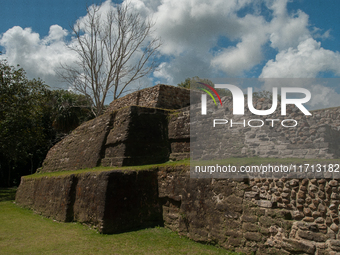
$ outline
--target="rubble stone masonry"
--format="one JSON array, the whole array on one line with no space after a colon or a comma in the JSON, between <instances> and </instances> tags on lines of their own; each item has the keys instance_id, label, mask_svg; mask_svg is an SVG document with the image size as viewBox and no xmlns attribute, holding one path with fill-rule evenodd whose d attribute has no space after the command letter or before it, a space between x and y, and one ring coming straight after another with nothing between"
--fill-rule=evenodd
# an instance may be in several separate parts
<instances>
[{"instance_id":1,"label":"rubble stone masonry","mask_svg":"<svg viewBox=\"0 0 340 255\"><path fill-rule=\"evenodd\" d=\"M254 251L258 254L337 254L340 250L339 217L339 195L340 183L336 179L246 179L238 181L226 179L200 179L190 178L189 166L168 166L164 165L143 170L116 170L65 175L57 177L41 177L37 178L23 177L16 196L16 203L40 213L45 216L64 222L76 221L92 225L102 233L116 233L158 225L164 226L196 241L219 245L229 249L249 254Z\"/></svg>"},{"instance_id":2,"label":"rubble stone masonry","mask_svg":"<svg viewBox=\"0 0 340 255\"><path fill-rule=\"evenodd\" d=\"M139 228L161 225L197 241L219 245L225 248L250 254L340 254L339 214L340 198L340 181L330 176L316 179L307 175L296 178L246 178L238 180L228 179L202 179L190 178L190 167L185 165L171 166L167 164L142 170L114 170L99 172L89 170L80 174L65 174L53 177L22 177L16 196L16 203L49 217L65 222L76 221L93 225L102 233L117 233ZM269 157L280 158L329 159L335 161L340 157L340 107L313 111L311 116L305 116L296 108L289 106L285 117L277 113L267 117L255 116L246 110L245 115L237 118L232 116L232 99L226 97L222 99L223 107L217 108L216 115L239 122L243 120L260 119L267 123L260 128L220 125L214 131L211 122L202 120L199 128L211 131L201 138L194 132L190 135L189 91L171 86L160 85L133 93L113 102L105 114L80 126L50 150L44 162L41 172L65 171L98 166L117 166L159 163L190 157L190 139L207 142L206 148L193 156L199 159L208 159L211 154L218 155L222 158L235 157ZM299 123L295 128L285 128L278 121L272 126L264 119L294 119ZM218 141L228 142L228 146L218 151L208 145L208 140L213 138ZM253 103L256 109L269 109L270 99L259 98ZM200 106L198 105L191 110L199 116ZM207 108L216 107L209 103Z\"/></svg>"}]
</instances>

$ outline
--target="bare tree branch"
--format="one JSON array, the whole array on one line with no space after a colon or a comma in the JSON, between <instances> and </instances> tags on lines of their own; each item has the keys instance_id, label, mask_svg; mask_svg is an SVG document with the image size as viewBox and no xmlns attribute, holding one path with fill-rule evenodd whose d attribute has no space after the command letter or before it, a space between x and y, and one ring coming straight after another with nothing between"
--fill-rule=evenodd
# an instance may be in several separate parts
<instances>
[{"instance_id":1,"label":"bare tree branch","mask_svg":"<svg viewBox=\"0 0 340 255\"><path fill-rule=\"evenodd\" d=\"M75 36L76 43L69 46L78 56L78 61L73 65L61 65L61 69L58 73L61 78L72 86L73 89L91 98L94 107L94 111L97 116L103 112L105 100L109 92L113 94L113 100L117 99L125 92L127 87L134 81L151 73L158 65L155 57L157 51L161 44L159 38L151 39L152 29L154 24L150 19L144 20L139 13L133 12L130 4L122 4L110 9L105 17L101 17L101 11L99 6L94 6L87 8L87 17L80 22L77 22L72 29Z\"/></svg>"}]
</instances>

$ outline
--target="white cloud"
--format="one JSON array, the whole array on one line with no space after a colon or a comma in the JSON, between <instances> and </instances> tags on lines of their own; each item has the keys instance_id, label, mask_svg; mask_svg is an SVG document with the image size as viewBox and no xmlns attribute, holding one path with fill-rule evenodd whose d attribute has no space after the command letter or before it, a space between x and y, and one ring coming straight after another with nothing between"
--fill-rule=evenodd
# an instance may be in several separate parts
<instances>
[{"instance_id":1,"label":"white cloud","mask_svg":"<svg viewBox=\"0 0 340 255\"><path fill-rule=\"evenodd\" d=\"M172 75L169 74L169 72L167 72L171 67L169 63L165 62L164 62L160 64L158 69L155 71L154 72L154 77L159 78L164 82L164 80L166 84L174 84L174 80ZM156 82L159 83L163 83L160 81Z\"/></svg>"},{"instance_id":2,"label":"white cloud","mask_svg":"<svg viewBox=\"0 0 340 255\"><path fill-rule=\"evenodd\" d=\"M107 0L101 4L99 10L97 10L99 15L102 19L99 21L102 22L104 20L110 10L110 9L114 8L113 4L112 3L110 0ZM80 29L85 31L86 32L90 32L85 30L88 28L89 27L85 25L88 24L90 22L88 14L84 16L79 18L78 19L75 24L75 26L79 26ZM93 14L95 7L95 5L91 5L90 7L89 5L89 12Z\"/></svg>"},{"instance_id":3,"label":"white cloud","mask_svg":"<svg viewBox=\"0 0 340 255\"><path fill-rule=\"evenodd\" d=\"M322 34L322 29L315 27L313 27L312 34L315 39L319 38L323 40L327 39L332 38L331 33L331 29L329 29L323 33Z\"/></svg>"},{"instance_id":4,"label":"white cloud","mask_svg":"<svg viewBox=\"0 0 340 255\"><path fill-rule=\"evenodd\" d=\"M251 5L255 2L248 0L240 1L232 0L228 1L220 0L211 1L199 0L165 0L160 3L153 16L156 21L156 35L161 37L164 43L161 49L161 53L174 56L173 60L169 63L160 67L167 70L155 73L159 77L160 73L164 73L164 79L168 81L171 75L177 82L181 79L194 76L207 77L222 71L234 75L240 75L243 71L248 70L259 63L262 59L261 47L266 41L266 32L262 30L266 25L263 17L249 14L241 18L237 16L237 12L243 8ZM218 44L219 37L224 37L229 39L233 42L238 42L236 46L224 47ZM205 58L198 61L197 56L202 56ZM210 51L215 47L220 49L216 51ZM186 60L195 60L193 63ZM186 63L182 65L184 59ZM181 63L178 59L182 59Z\"/></svg>"},{"instance_id":5,"label":"white cloud","mask_svg":"<svg viewBox=\"0 0 340 255\"><path fill-rule=\"evenodd\" d=\"M339 100L340 96L339 92L340 84L340 78L327 78L329 79L321 78L264 78L254 80L258 82L258 91L263 91L263 90L272 92L274 88L278 88L278 92L281 93L281 88L285 87L304 88L310 91L311 95L310 101L306 103L307 108L311 110L327 108L332 107L339 106ZM292 94L288 93L287 97L291 99Z\"/></svg>"},{"instance_id":6,"label":"white cloud","mask_svg":"<svg viewBox=\"0 0 340 255\"><path fill-rule=\"evenodd\" d=\"M68 34L67 30L64 29L58 25L53 25L50 27L49 34L45 39L46 44L49 44L50 42L57 41L61 41L65 38L64 37L68 35Z\"/></svg>"},{"instance_id":7,"label":"white cloud","mask_svg":"<svg viewBox=\"0 0 340 255\"><path fill-rule=\"evenodd\" d=\"M70 50L69 46L75 48L78 44L74 37L65 39L69 32L58 25L52 25L47 36L40 38L39 34L34 32L31 28L22 28L18 26L12 28L6 31L0 38L0 46L4 47L5 53L0 58L6 58L11 66L19 64L26 71L28 78L35 78L39 77L45 81L51 88L62 88L67 89L71 86L62 81L57 75L57 71L60 71L60 64L71 66L78 60L77 55L74 51ZM101 23L106 17L107 13L110 9L115 8L114 4L109 0L107 0L101 4L99 11L102 18ZM145 87L145 84L152 85L152 81L147 77L131 84L131 88ZM75 22L82 28L84 28L84 24L88 19L88 15L81 17ZM138 57L139 52L136 52L131 61ZM94 9L91 5L90 9ZM144 8L143 6L139 6L140 8Z\"/></svg>"},{"instance_id":8,"label":"white cloud","mask_svg":"<svg viewBox=\"0 0 340 255\"><path fill-rule=\"evenodd\" d=\"M161 37L165 43L161 49L164 54L178 55L190 49L203 50L207 51L216 44L219 36L226 36L233 40L239 38L242 34L242 30L244 26L239 20L235 12L251 3L251 1L240 1L232 0L228 1L220 0L211 1L199 0L166 0L161 2L153 16L156 22L156 35Z\"/></svg>"},{"instance_id":9,"label":"white cloud","mask_svg":"<svg viewBox=\"0 0 340 255\"><path fill-rule=\"evenodd\" d=\"M308 88L311 93L312 97L310 104L311 109L321 109L331 107L339 106L339 100L340 96L333 88L325 86L321 84L314 84Z\"/></svg>"},{"instance_id":10,"label":"white cloud","mask_svg":"<svg viewBox=\"0 0 340 255\"><path fill-rule=\"evenodd\" d=\"M298 11L297 13L289 16L285 13L281 14L277 16L271 21L270 26L270 37L271 47L276 48L279 50L287 49L289 47L296 47L300 42L305 40L310 37L310 32L308 29L308 15L301 11Z\"/></svg>"},{"instance_id":11,"label":"white cloud","mask_svg":"<svg viewBox=\"0 0 340 255\"><path fill-rule=\"evenodd\" d=\"M307 40L301 42L296 49L292 47L279 52L274 60L269 60L264 67L260 76L262 78L312 78L317 76L321 72L331 71L340 76L340 53L327 50L321 47L321 43L309 37Z\"/></svg>"},{"instance_id":12,"label":"white cloud","mask_svg":"<svg viewBox=\"0 0 340 255\"><path fill-rule=\"evenodd\" d=\"M161 64L158 70L154 72L155 80L164 83L176 84L188 77L197 76L207 78L220 75L237 76L247 76L247 72L261 67L265 63L260 77L315 77L321 72L331 71L340 76L339 65L339 53L322 48L317 38L326 39L332 36L329 28L311 28L309 22L309 16L302 11L288 12L287 7L288 0L145 0L130 0L134 9L143 16L151 18L155 21L154 36L161 37L163 44L159 50L168 60ZM42 38L30 28L13 27L4 33L0 38L0 46L5 47L5 53L2 57L6 57L11 65L19 64L26 70L29 77L40 77L53 86L59 85L55 71L60 63L70 63L76 59L74 53L69 51L65 41L68 31L57 25L52 25L48 36ZM102 3L101 11L103 16L111 8L115 8L113 2L109 0ZM271 60L265 59L269 47L277 51L275 58ZM220 38L226 38L227 44L220 44ZM83 23L87 17L79 17L78 22Z\"/></svg>"},{"instance_id":13,"label":"white cloud","mask_svg":"<svg viewBox=\"0 0 340 255\"><path fill-rule=\"evenodd\" d=\"M276 59L268 61L263 69L261 77L316 77L321 71L332 71L338 74L338 53L323 49L313 38L329 38L329 30L321 35L315 32L321 30L315 27L310 31L309 16L300 9L289 13L287 9L288 0L238 1L227 1L217 0L213 1L193 0L170 1L166 0L160 2L153 15L157 21L157 27L156 34L162 37L164 44L162 48L162 53L174 56L173 60L161 66L162 71L157 71L157 77L161 78L160 73L164 73L164 79L168 81L180 79L184 80L183 73L187 73L186 77L201 76L199 65L204 62L205 70L210 70L210 74L223 72L230 76L242 76L255 67L263 63L266 47L270 47L278 51ZM178 62L178 58L183 59L192 59L202 52L211 52L204 55L204 61L199 61L184 65ZM230 41L230 45L218 45L218 37L227 37ZM242 17L238 16L238 11L245 7L253 11ZM271 12L271 16L262 14L258 5L265 3L266 13ZM192 72L193 65L197 70L196 74ZM211 51L212 48L218 48L218 51ZM206 63L211 63L208 69Z\"/></svg>"},{"instance_id":14,"label":"white cloud","mask_svg":"<svg viewBox=\"0 0 340 255\"><path fill-rule=\"evenodd\" d=\"M56 68L62 63L73 61L75 57L73 52L69 51L64 41L64 37L69 33L57 25L51 25L48 36L41 39L38 33L33 32L31 28L22 29L21 27L16 26L6 31L2 36L0 40L0 45L4 47L6 51L2 58L6 58L11 66L19 64L26 71L29 78L35 78L40 77L52 87L61 85L60 84L56 76Z\"/></svg>"},{"instance_id":15,"label":"white cloud","mask_svg":"<svg viewBox=\"0 0 340 255\"><path fill-rule=\"evenodd\" d=\"M210 66L209 57L207 57L208 53L193 53L189 54L181 55L168 62L164 62L159 66L158 70L154 72L154 76L157 78L159 83L163 83L175 85L185 80L186 78L191 77L198 76L202 78L208 78L215 74L216 74L216 69Z\"/></svg>"},{"instance_id":16,"label":"white cloud","mask_svg":"<svg viewBox=\"0 0 340 255\"><path fill-rule=\"evenodd\" d=\"M237 76L242 75L244 71L248 71L249 70L261 62L263 58L263 54L261 48L267 40L266 31L262 28L266 28L266 27L262 18L260 17L247 16L239 23L243 23L243 30L247 29L244 34L241 38L241 42L237 43L235 47L234 46L224 49L216 56L211 59L211 65L216 68L225 72L230 76Z\"/></svg>"}]
</instances>

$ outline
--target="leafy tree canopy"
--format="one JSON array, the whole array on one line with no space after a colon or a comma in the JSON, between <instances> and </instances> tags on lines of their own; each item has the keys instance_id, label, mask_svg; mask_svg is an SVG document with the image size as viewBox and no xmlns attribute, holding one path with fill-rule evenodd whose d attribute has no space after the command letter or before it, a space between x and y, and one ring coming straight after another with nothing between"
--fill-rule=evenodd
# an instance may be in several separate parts
<instances>
[{"instance_id":1,"label":"leafy tree canopy","mask_svg":"<svg viewBox=\"0 0 340 255\"><path fill-rule=\"evenodd\" d=\"M44 125L42 115L42 108L45 102L44 96L46 92L47 86L39 79L28 80L23 69L17 69L7 64L6 60L1 60L0 65L0 146L1 168L3 175L3 167L7 165L8 171L8 183L11 179L11 171L13 167L17 166L18 162L23 161L31 157L35 150L42 146L45 137L44 132Z\"/></svg>"},{"instance_id":2,"label":"leafy tree canopy","mask_svg":"<svg viewBox=\"0 0 340 255\"><path fill-rule=\"evenodd\" d=\"M77 94L71 91L63 90L60 89L58 90L49 91L47 96L49 100L46 106L50 111L52 122L52 127L58 132L64 133L68 133L74 129L82 123L90 119L94 118L94 114L91 110L91 99L83 95Z\"/></svg>"},{"instance_id":3,"label":"leafy tree canopy","mask_svg":"<svg viewBox=\"0 0 340 255\"><path fill-rule=\"evenodd\" d=\"M199 83L204 83L214 87L214 83L207 79L203 79L196 76L192 78L186 78L184 82L179 83L177 86L180 87L190 89L196 89L204 87ZM272 92L263 90L265 91L255 92L253 92L253 97L256 98L264 98L272 100ZM229 90L221 89L216 89L216 90L220 96L232 96L231 92ZM280 100L280 95L278 95L278 100Z\"/></svg>"},{"instance_id":4,"label":"leafy tree canopy","mask_svg":"<svg viewBox=\"0 0 340 255\"><path fill-rule=\"evenodd\" d=\"M208 79L204 79L200 78L197 76L196 76L192 78L186 78L184 82L178 84L177 86L180 87L189 89L193 89L197 90L199 88L205 88L203 87L205 86L200 83L204 83L213 87L214 87L214 83L213 83ZM230 96L232 95L230 91L229 90L221 89L216 89L216 90L221 97L224 96Z\"/></svg>"},{"instance_id":5,"label":"leafy tree canopy","mask_svg":"<svg viewBox=\"0 0 340 255\"><path fill-rule=\"evenodd\" d=\"M69 91L61 90L57 90L51 91L43 81L39 79L28 80L25 72L22 68L8 65L7 60L0 60L0 186L10 186L18 184L21 175L33 173L41 164L46 155L47 151L66 134L85 121L94 117L91 111L91 103L85 96L79 95Z\"/></svg>"}]
</instances>

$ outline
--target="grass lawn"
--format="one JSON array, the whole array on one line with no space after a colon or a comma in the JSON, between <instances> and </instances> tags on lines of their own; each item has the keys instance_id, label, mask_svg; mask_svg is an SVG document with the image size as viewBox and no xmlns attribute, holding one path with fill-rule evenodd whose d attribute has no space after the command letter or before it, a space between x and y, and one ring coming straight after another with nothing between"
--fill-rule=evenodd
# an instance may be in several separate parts
<instances>
[{"instance_id":1,"label":"grass lawn","mask_svg":"<svg viewBox=\"0 0 340 255\"><path fill-rule=\"evenodd\" d=\"M88 227L77 223L60 223L33 213L32 211L18 207L13 201L15 193L15 189L0 189L0 254L88 254L236 254L217 247L196 243L184 237L181 237L167 229L163 228L153 228L112 235L103 235Z\"/></svg>"},{"instance_id":2,"label":"grass lawn","mask_svg":"<svg viewBox=\"0 0 340 255\"><path fill-rule=\"evenodd\" d=\"M281 164L286 165L293 164L298 165L302 165L307 163L311 165L314 164L339 164L340 159L315 159L293 158L267 158L253 157L251 158L229 158L221 160L205 160L193 161L191 162L197 165L217 165L215 164L224 165L244 166L253 165L265 165L269 164L274 165L279 165ZM24 178L33 178L50 177L63 176L72 174L76 174L74 175L90 172L95 172L99 173L105 171L117 170L130 171L147 170L153 168L159 167L163 167L190 166L191 161L189 159L185 159L180 161L168 162L160 164L147 165L135 166L113 167L98 167L82 169L77 170L65 171L47 172L37 173L30 175L25 176Z\"/></svg>"}]
</instances>

